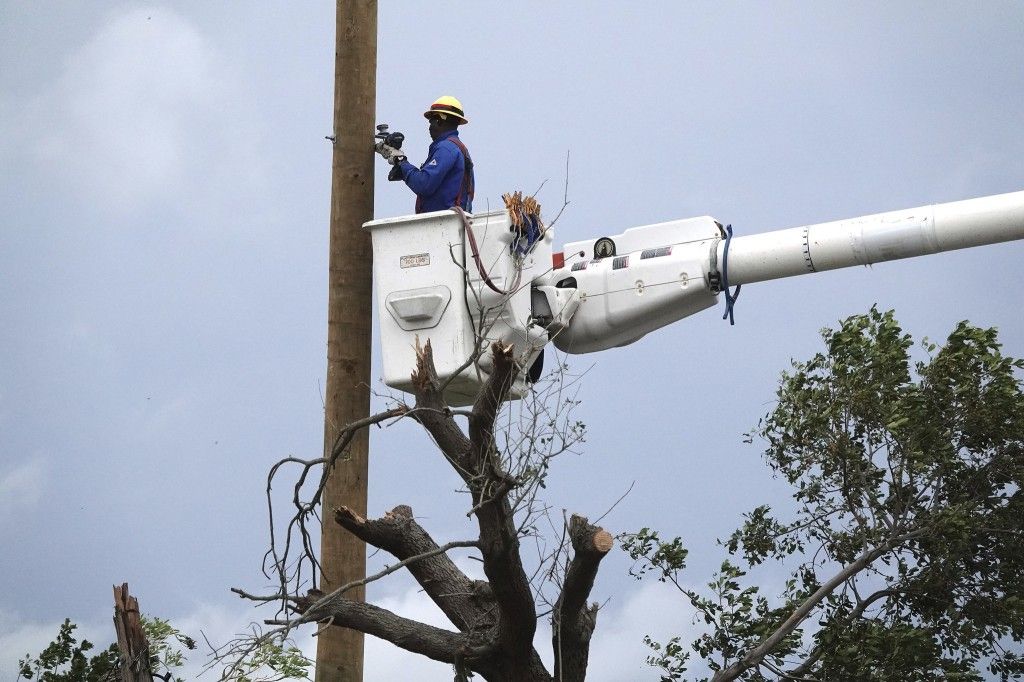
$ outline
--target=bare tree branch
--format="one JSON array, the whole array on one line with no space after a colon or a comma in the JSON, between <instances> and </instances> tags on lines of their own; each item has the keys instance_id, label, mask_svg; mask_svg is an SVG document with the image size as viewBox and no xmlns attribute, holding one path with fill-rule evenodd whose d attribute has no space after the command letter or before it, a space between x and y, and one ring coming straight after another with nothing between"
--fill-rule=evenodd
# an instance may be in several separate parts
<instances>
[{"instance_id":1,"label":"bare tree branch","mask_svg":"<svg viewBox=\"0 0 1024 682\"><path fill-rule=\"evenodd\" d=\"M409 571L426 593L460 631L467 632L486 628L494 623L491 614L493 603L487 584L469 579L454 563L447 554L442 552L426 556L438 549L438 545L415 520L410 507L403 505L395 508L379 520L364 520L345 506L335 511L335 519L338 524L367 543L384 550L401 560L419 557L408 564Z\"/></svg>"},{"instance_id":2,"label":"bare tree branch","mask_svg":"<svg viewBox=\"0 0 1024 682\"><path fill-rule=\"evenodd\" d=\"M449 631L402 617L386 609L365 602L349 600L338 592L320 599L303 613L303 622L328 622L332 625L350 628L388 641L406 650L445 663L454 664L459 653L472 654L473 643L465 634Z\"/></svg>"}]
</instances>

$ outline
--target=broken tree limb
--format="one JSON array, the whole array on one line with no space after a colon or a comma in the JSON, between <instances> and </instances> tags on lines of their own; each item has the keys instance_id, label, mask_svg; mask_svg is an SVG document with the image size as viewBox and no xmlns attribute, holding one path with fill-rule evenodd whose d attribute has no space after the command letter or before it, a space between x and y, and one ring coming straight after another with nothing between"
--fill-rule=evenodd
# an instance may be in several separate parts
<instances>
[{"instance_id":1,"label":"broken tree limb","mask_svg":"<svg viewBox=\"0 0 1024 682\"><path fill-rule=\"evenodd\" d=\"M138 600L129 594L128 584L124 583L119 587L114 585L114 623L121 663L121 682L154 682L150 664L150 653L147 639L141 621Z\"/></svg>"}]
</instances>

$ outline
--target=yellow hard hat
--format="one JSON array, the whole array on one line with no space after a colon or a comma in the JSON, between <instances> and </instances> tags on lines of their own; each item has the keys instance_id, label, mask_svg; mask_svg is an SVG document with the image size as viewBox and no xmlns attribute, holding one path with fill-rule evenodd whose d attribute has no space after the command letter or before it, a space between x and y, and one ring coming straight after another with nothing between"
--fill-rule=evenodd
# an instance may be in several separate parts
<instances>
[{"instance_id":1,"label":"yellow hard hat","mask_svg":"<svg viewBox=\"0 0 1024 682\"><path fill-rule=\"evenodd\" d=\"M451 115L460 120L462 124L468 124L469 120L465 118L463 108L461 102L454 97L445 95L439 98L433 102L428 110L424 113L424 117L429 118L431 114Z\"/></svg>"}]
</instances>

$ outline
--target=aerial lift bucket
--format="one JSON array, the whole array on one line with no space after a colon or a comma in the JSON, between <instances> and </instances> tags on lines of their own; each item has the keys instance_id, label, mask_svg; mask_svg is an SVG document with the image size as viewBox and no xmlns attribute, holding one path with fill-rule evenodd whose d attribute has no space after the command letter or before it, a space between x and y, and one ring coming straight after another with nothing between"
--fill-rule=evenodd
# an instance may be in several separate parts
<instances>
[{"instance_id":1,"label":"aerial lift bucket","mask_svg":"<svg viewBox=\"0 0 1024 682\"><path fill-rule=\"evenodd\" d=\"M444 395L451 406L471 404L491 370L490 344L496 342L512 346L521 369L529 368L548 340L547 331L532 320L530 282L552 269L550 229L524 257L515 253L515 236L506 210L473 215L442 211L371 221L363 226L371 233L374 259L373 271L380 330L384 384L412 393L411 377L416 363L415 347L430 342L436 371L441 383L448 382ZM525 371L520 372L512 388L513 397L521 397L527 390ZM468 230L475 236L480 268L473 256L473 247Z\"/></svg>"}]
</instances>

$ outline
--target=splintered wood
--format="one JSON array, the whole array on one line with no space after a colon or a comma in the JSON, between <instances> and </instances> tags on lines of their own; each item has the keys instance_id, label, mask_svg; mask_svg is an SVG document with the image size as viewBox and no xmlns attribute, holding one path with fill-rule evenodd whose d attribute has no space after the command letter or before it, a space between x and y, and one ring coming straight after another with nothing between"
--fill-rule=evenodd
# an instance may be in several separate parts
<instances>
[{"instance_id":1,"label":"splintered wood","mask_svg":"<svg viewBox=\"0 0 1024 682\"><path fill-rule=\"evenodd\" d=\"M509 213L511 224L518 232L524 232L531 223L537 226L543 235L544 227L540 217L541 213L541 206L533 196L523 196L522 190L517 192L503 194L502 198Z\"/></svg>"},{"instance_id":2,"label":"splintered wood","mask_svg":"<svg viewBox=\"0 0 1024 682\"><path fill-rule=\"evenodd\" d=\"M141 621L138 600L134 597L130 596L127 583L123 583L120 587L114 585L114 621L121 661L121 682L154 682L150 667L150 654L147 639Z\"/></svg>"}]
</instances>

